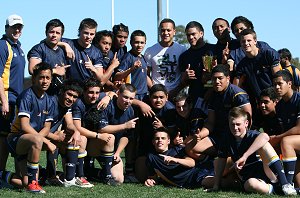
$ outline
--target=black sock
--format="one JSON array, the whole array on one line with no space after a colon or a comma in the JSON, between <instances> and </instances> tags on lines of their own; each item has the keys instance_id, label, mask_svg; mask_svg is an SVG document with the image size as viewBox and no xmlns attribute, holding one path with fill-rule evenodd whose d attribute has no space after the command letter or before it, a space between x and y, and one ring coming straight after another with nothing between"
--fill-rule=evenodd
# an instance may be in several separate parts
<instances>
[{"instance_id":1,"label":"black sock","mask_svg":"<svg viewBox=\"0 0 300 198\"><path fill-rule=\"evenodd\" d=\"M84 177L84 159L87 154L86 150L85 152L81 153L78 154L78 160L76 166L76 176L79 177Z\"/></svg>"},{"instance_id":2,"label":"black sock","mask_svg":"<svg viewBox=\"0 0 300 198\"><path fill-rule=\"evenodd\" d=\"M56 149L54 153L52 153L49 151L47 151L47 166L46 164L47 176L48 178L52 178L56 176L57 165L58 153L58 149Z\"/></svg>"},{"instance_id":3,"label":"black sock","mask_svg":"<svg viewBox=\"0 0 300 198\"><path fill-rule=\"evenodd\" d=\"M288 182L292 184L293 183L294 173L296 165L297 157L293 157L295 158L286 158L282 160L286 176Z\"/></svg>"},{"instance_id":4,"label":"black sock","mask_svg":"<svg viewBox=\"0 0 300 198\"><path fill-rule=\"evenodd\" d=\"M285 171L284 173L283 167L281 163L281 162L278 157L276 158L273 157L272 159L273 159L269 164L269 166L272 171L277 177L278 180L281 185L288 184L288 182L286 178Z\"/></svg>"},{"instance_id":5,"label":"black sock","mask_svg":"<svg viewBox=\"0 0 300 198\"><path fill-rule=\"evenodd\" d=\"M87 155L84 159L84 172L86 176L91 176L89 175L93 174L93 170L95 169L94 162L94 158Z\"/></svg>"},{"instance_id":6,"label":"black sock","mask_svg":"<svg viewBox=\"0 0 300 198\"><path fill-rule=\"evenodd\" d=\"M96 158L101 166L102 169L101 174L100 176L104 178L111 177L111 168L113 160L113 157L114 153L112 152L104 152L102 151L99 157Z\"/></svg>"},{"instance_id":7,"label":"black sock","mask_svg":"<svg viewBox=\"0 0 300 198\"><path fill-rule=\"evenodd\" d=\"M78 157L79 147L74 147L73 145L69 145L66 152L65 171L65 179L68 181L72 180L75 176L76 170L76 164L78 160Z\"/></svg>"}]
</instances>

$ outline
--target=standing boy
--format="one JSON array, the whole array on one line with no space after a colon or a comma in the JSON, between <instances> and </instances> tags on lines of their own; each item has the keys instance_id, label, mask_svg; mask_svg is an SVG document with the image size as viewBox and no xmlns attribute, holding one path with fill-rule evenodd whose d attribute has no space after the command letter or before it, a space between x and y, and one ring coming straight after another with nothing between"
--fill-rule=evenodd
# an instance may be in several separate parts
<instances>
[{"instance_id":1,"label":"standing boy","mask_svg":"<svg viewBox=\"0 0 300 198\"><path fill-rule=\"evenodd\" d=\"M143 31L139 30L135 30L131 35L130 39L130 43L132 47L132 48L129 52L125 54L116 74L114 78L114 80L119 81L125 78L128 84L129 83L130 83L137 88L136 98L140 100L144 100L142 99L147 95L148 91L147 82L149 82L149 87L153 86L150 79L147 75L147 64L142 53L143 50L146 44L146 35Z\"/></svg>"}]
</instances>

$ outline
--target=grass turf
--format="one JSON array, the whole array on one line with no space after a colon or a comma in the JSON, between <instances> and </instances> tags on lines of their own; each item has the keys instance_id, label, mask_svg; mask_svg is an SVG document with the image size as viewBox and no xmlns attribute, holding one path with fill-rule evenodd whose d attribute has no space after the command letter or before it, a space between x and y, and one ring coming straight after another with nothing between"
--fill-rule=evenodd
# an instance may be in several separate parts
<instances>
[{"instance_id":1,"label":"grass turf","mask_svg":"<svg viewBox=\"0 0 300 198\"><path fill-rule=\"evenodd\" d=\"M0 189L0 193L1 197L7 198L18 197L45 197L70 198L74 197L75 198L84 197L86 198L91 197L114 198L124 197L133 198L153 198L175 198L188 197L190 198L195 197L199 198L222 197L229 197L233 198L235 197L244 198L269 197L268 195L250 194L243 193L237 192L216 192L210 193L204 192L202 188L193 190L168 187L163 186L159 185L150 188L146 187L141 184L125 184L115 187L94 183L96 185L92 188L84 188L72 187L68 188L60 187L47 186L43 187L47 194L38 194L38 195L26 192L23 190L13 190L4 188ZM7 169L11 171L14 169L13 163L13 159L9 158L7 165ZM40 165L45 165L45 152L42 153ZM271 197L279 197L275 195ZM61 167L58 168L61 170Z\"/></svg>"}]
</instances>

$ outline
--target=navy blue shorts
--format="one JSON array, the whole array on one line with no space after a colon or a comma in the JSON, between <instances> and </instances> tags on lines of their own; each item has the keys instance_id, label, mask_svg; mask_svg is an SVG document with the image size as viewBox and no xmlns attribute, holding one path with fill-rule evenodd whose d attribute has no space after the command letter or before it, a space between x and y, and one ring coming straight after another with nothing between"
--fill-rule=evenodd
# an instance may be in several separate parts
<instances>
[{"instance_id":1,"label":"navy blue shorts","mask_svg":"<svg viewBox=\"0 0 300 198\"><path fill-rule=\"evenodd\" d=\"M267 176L264 171L263 163L260 160L259 162L249 165L245 167L241 170L240 174L242 178L242 182L245 183L248 179L253 178L260 179L266 182L266 183L270 183L270 179Z\"/></svg>"},{"instance_id":2,"label":"navy blue shorts","mask_svg":"<svg viewBox=\"0 0 300 198\"><path fill-rule=\"evenodd\" d=\"M11 133L10 133L7 138L6 140L9 152L11 153L12 157L16 157L15 158L20 161L27 158L27 155L18 155L16 151L17 144L19 140L22 135L23 134L15 133L17 134Z\"/></svg>"}]
</instances>

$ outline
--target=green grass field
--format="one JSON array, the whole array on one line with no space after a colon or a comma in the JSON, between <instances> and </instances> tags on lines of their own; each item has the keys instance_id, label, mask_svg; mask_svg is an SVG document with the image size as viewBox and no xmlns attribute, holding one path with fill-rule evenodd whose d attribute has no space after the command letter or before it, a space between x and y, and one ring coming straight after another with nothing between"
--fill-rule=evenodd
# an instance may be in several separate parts
<instances>
[{"instance_id":1,"label":"green grass field","mask_svg":"<svg viewBox=\"0 0 300 198\"><path fill-rule=\"evenodd\" d=\"M101 184L93 183L96 185L92 188L79 188L75 187L69 188L59 187L45 186L44 189L46 192L46 194L38 194L38 195L26 192L24 190L20 190L0 189L0 196L4 198L21 197L46 197L67 198L77 197L75 198L83 197L87 198L88 197L115 198L122 197L135 198L144 197L150 198L154 197L165 198L171 198L190 197L188 198L196 197L200 198L221 197L230 197L232 198L237 197L241 198L270 197L256 194L249 194L234 192L219 192L209 193L205 192L201 189L192 190L175 188L160 186L160 185L150 188L146 187L141 184L124 184L120 186L114 187L109 186ZM8 169L13 171L13 161L10 157L8 164ZM43 165L45 162L45 155L43 155L41 164ZM279 197L277 196L271 196L274 197Z\"/></svg>"}]
</instances>

